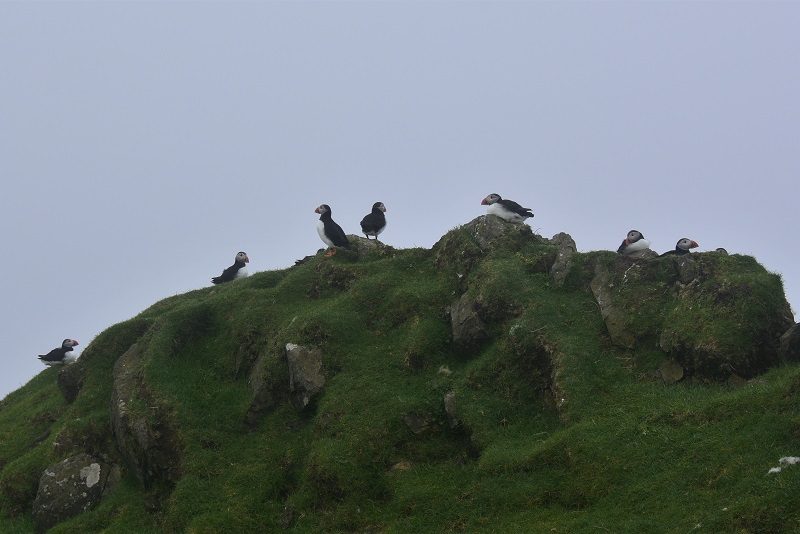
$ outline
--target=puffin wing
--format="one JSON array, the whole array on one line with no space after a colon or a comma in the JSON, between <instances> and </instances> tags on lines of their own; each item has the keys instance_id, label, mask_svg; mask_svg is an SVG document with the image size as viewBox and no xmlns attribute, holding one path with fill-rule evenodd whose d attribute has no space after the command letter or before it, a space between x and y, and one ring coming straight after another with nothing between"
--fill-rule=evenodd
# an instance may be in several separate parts
<instances>
[{"instance_id":1,"label":"puffin wing","mask_svg":"<svg viewBox=\"0 0 800 534\"><path fill-rule=\"evenodd\" d=\"M369 232L375 232L381 228L380 219L375 213L370 213L364 217L360 223L361 228L364 233Z\"/></svg>"},{"instance_id":2,"label":"puffin wing","mask_svg":"<svg viewBox=\"0 0 800 534\"><path fill-rule=\"evenodd\" d=\"M534 217L534 214L532 213L530 208L525 208L520 205L514 201L505 199L502 199L497 202L500 204L506 209L523 217Z\"/></svg>"},{"instance_id":3,"label":"puffin wing","mask_svg":"<svg viewBox=\"0 0 800 534\"><path fill-rule=\"evenodd\" d=\"M43 361L50 362L60 361L63 360L65 354L63 350L59 349L54 349L44 355L39 355L38 358Z\"/></svg>"},{"instance_id":4,"label":"puffin wing","mask_svg":"<svg viewBox=\"0 0 800 534\"><path fill-rule=\"evenodd\" d=\"M218 284L230 281L234 279L238 271L237 266L234 264L224 270L220 276L211 278L214 284Z\"/></svg>"},{"instance_id":5,"label":"puffin wing","mask_svg":"<svg viewBox=\"0 0 800 534\"><path fill-rule=\"evenodd\" d=\"M326 234L331 240L335 246L345 247L349 247L349 242L342 228L336 223L332 219L326 226Z\"/></svg>"}]
</instances>

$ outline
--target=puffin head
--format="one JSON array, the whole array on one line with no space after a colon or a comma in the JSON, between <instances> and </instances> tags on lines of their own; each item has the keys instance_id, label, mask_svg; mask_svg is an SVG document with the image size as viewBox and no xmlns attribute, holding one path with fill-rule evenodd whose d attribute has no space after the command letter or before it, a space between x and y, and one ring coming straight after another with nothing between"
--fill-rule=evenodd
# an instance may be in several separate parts
<instances>
[{"instance_id":1,"label":"puffin head","mask_svg":"<svg viewBox=\"0 0 800 534\"><path fill-rule=\"evenodd\" d=\"M493 204L502 199L500 195L494 193L489 195L482 200L481 205L489 205Z\"/></svg>"},{"instance_id":2,"label":"puffin head","mask_svg":"<svg viewBox=\"0 0 800 534\"><path fill-rule=\"evenodd\" d=\"M327 204L323 204L321 205L315 209L315 213L317 213L322 215L331 211L330 207Z\"/></svg>"},{"instance_id":3,"label":"puffin head","mask_svg":"<svg viewBox=\"0 0 800 534\"><path fill-rule=\"evenodd\" d=\"M697 248L699 245L698 243L688 238L682 238L677 242L676 246L676 250L688 251L693 248Z\"/></svg>"},{"instance_id":4,"label":"puffin head","mask_svg":"<svg viewBox=\"0 0 800 534\"><path fill-rule=\"evenodd\" d=\"M64 339L62 343L62 348L68 349L72 350L71 349L76 346L80 343L76 340L68 339Z\"/></svg>"},{"instance_id":5,"label":"puffin head","mask_svg":"<svg viewBox=\"0 0 800 534\"><path fill-rule=\"evenodd\" d=\"M239 252L238 252L235 258L235 262L238 263L249 263L249 258L245 252L241 251Z\"/></svg>"},{"instance_id":6,"label":"puffin head","mask_svg":"<svg viewBox=\"0 0 800 534\"><path fill-rule=\"evenodd\" d=\"M376 202L375 204L374 202L372 209L373 211L377 209L385 213L387 211L385 205L381 202Z\"/></svg>"},{"instance_id":7,"label":"puffin head","mask_svg":"<svg viewBox=\"0 0 800 534\"><path fill-rule=\"evenodd\" d=\"M625 241L628 245L636 242L644 238L643 234L637 230L632 230L628 232L627 237Z\"/></svg>"}]
</instances>

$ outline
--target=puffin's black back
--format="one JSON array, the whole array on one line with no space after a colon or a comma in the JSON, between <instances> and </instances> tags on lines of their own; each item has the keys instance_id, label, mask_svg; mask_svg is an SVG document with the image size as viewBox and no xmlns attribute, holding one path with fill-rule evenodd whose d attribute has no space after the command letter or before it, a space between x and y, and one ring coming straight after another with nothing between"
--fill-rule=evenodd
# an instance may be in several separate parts
<instances>
[{"instance_id":1,"label":"puffin's black back","mask_svg":"<svg viewBox=\"0 0 800 534\"><path fill-rule=\"evenodd\" d=\"M218 284L234 280L239 270L245 266L245 263L236 261L232 266L225 269L220 276L211 278L214 284Z\"/></svg>"},{"instance_id":2,"label":"puffin's black back","mask_svg":"<svg viewBox=\"0 0 800 534\"><path fill-rule=\"evenodd\" d=\"M524 217L535 217L530 208L524 208L519 204L511 200L501 199L496 202L501 205L510 211Z\"/></svg>"},{"instance_id":3,"label":"puffin's black back","mask_svg":"<svg viewBox=\"0 0 800 534\"><path fill-rule=\"evenodd\" d=\"M323 222L325 235L330 239L334 246L347 248L350 244L343 229L334 221L332 220L330 208L325 212L320 216L320 220Z\"/></svg>"},{"instance_id":4,"label":"puffin's black back","mask_svg":"<svg viewBox=\"0 0 800 534\"><path fill-rule=\"evenodd\" d=\"M373 207L371 213L365 216L360 223L363 233L376 232L382 229L386 224L385 213L377 207L381 203L377 203Z\"/></svg>"},{"instance_id":5,"label":"puffin's black back","mask_svg":"<svg viewBox=\"0 0 800 534\"><path fill-rule=\"evenodd\" d=\"M44 355L39 355L38 358L44 361L54 362L55 361L62 361L65 357L66 353L74 349L70 348L62 347L60 348L54 349Z\"/></svg>"}]
</instances>

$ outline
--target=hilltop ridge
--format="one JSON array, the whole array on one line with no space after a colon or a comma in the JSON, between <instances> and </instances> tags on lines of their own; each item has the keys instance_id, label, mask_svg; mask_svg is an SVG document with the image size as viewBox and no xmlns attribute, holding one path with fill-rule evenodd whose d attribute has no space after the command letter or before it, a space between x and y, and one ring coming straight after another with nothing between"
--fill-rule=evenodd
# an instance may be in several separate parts
<instances>
[{"instance_id":1,"label":"hilltop ridge","mask_svg":"<svg viewBox=\"0 0 800 534\"><path fill-rule=\"evenodd\" d=\"M713 531L786 531L800 528L795 499L800 493L800 466L765 476L780 457L798 455L800 371L797 345L784 335L794 325L780 279L747 256L711 252L652 259L631 259L606 251L580 253L567 233L545 238L493 216L482 216L445 234L431 249L397 249L350 235L356 246L329 259L318 254L299 265L168 298L97 336L72 367L46 370L0 402L0 531L92 532L105 529L122 532L407 531L688 531L699 525Z\"/></svg>"}]
</instances>

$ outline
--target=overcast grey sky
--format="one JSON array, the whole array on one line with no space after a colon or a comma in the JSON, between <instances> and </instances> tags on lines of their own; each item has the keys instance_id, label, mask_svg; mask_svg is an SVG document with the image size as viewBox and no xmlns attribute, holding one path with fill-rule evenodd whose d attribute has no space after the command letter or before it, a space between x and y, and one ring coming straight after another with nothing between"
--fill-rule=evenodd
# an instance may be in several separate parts
<instances>
[{"instance_id":1,"label":"overcast grey sky","mask_svg":"<svg viewBox=\"0 0 800 534\"><path fill-rule=\"evenodd\" d=\"M767 268L783 274L791 304L800 303L800 276L796 235L800 166L800 4L756 2L428 3L420 2L370 3L0 2L0 221L3 231L0 325L4 344L0 397L27 381L43 367L36 358L69 336L86 345L100 330L134 315L161 298L207 285L242 249L250 253L250 272L285 267L322 246L317 236L315 206L330 203L334 218L350 233L375 200L386 203L389 224L381 239L398 247L431 246L446 231L483 213L480 199L494 191L534 209L533 227L545 237L564 230L575 238L580 250L615 249L630 228L640 229L658 251L670 250L680 237L691 237L705 250L721 247L756 256Z\"/></svg>"}]
</instances>

